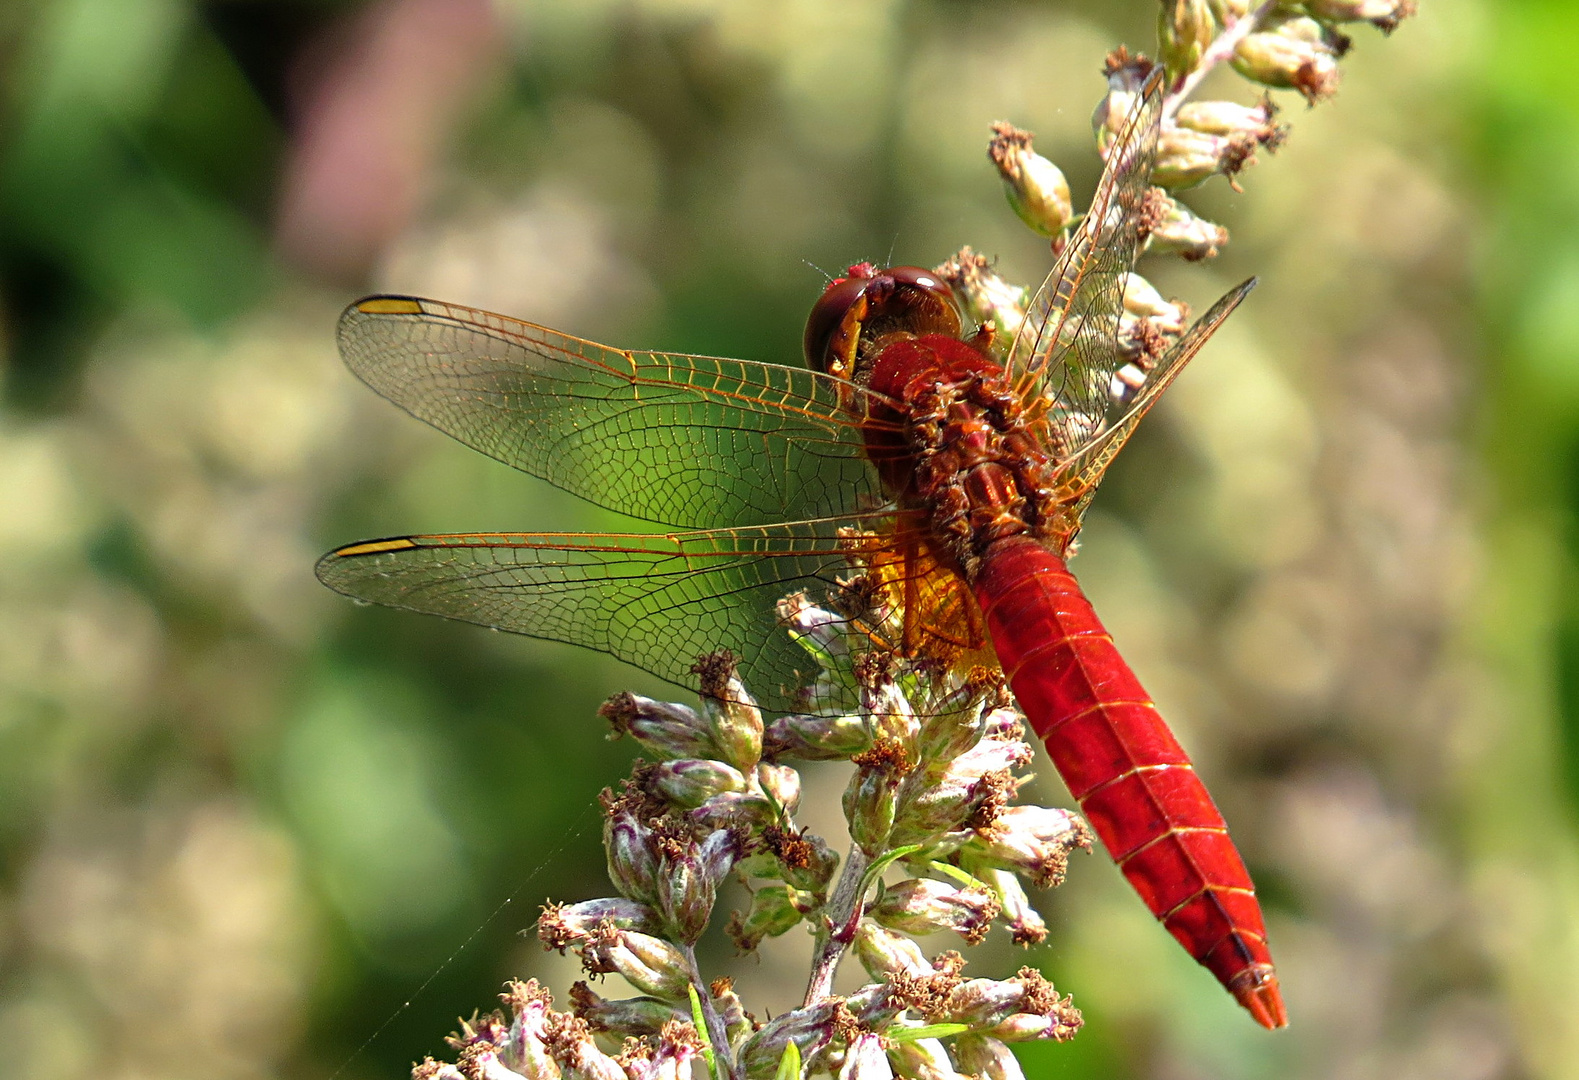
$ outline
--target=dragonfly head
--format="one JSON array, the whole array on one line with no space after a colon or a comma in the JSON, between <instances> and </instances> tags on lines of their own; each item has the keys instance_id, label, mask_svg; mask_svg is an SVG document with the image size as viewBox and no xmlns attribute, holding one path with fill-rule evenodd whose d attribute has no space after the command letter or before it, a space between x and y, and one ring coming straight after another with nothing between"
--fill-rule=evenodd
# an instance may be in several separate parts
<instances>
[{"instance_id":1,"label":"dragonfly head","mask_svg":"<svg viewBox=\"0 0 1579 1080\"><path fill-rule=\"evenodd\" d=\"M804 343L808 364L815 369L843 379L858 379L866 363L895 339L936 333L958 338L962 331L962 323L951 287L929 269L905 266L880 269L866 262L849 267L846 276L833 281L814 306L807 321Z\"/></svg>"}]
</instances>

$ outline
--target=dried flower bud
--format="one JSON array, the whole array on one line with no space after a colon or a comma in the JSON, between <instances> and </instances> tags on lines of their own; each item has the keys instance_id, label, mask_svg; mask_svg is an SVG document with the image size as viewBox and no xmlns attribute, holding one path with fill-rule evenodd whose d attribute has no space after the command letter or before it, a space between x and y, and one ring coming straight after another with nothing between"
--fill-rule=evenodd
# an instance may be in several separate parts
<instances>
[{"instance_id":1,"label":"dried flower bud","mask_svg":"<svg viewBox=\"0 0 1579 1080\"><path fill-rule=\"evenodd\" d=\"M536 1080L536 1077L527 1077L507 1067L500 1058L498 1048L485 1043L465 1047L458 1056L456 1067L465 1080Z\"/></svg>"},{"instance_id":2,"label":"dried flower bud","mask_svg":"<svg viewBox=\"0 0 1579 1080\"><path fill-rule=\"evenodd\" d=\"M575 1015L586 1021L593 1031L608 1031L620 1036L635 1037L658 1034L669 1022L689 1020L689 1009L655 997L640 997L615 1000L606 999L592 991L585 982L577 982L573 987L571 995Z\"/></svg>"},{"instance_id":3,"label":"dried flower bud","mask_svg":"<svg viewBox=\"0 0 1579 1080\"><path fill-rule=\"evenodd\" d=\"M1312 104L1335 93L1339 76L1338 61L1348 50L1349 38L1311 18L1297 17L1280 21L1267 30L1250 34L1238 44L1231 65L1243 76L1267 86L1297 90Z\"/></svg>"},{"instance_id":4,"label":"dried flower bud","mask_svg":"<svg viewBox=\"0 0 1579 1080\"><path fill-rule=\"evenodd\" d=\"M871 725L861 715L824 716L788 715L774 720L769 726L764 736L765 754L770 757L812 761L819 760L846 760L870 746L873 738Z\"/></svg>"},{"instance_id":5,"label":"dried flower bud","mask_svg":"<svg viewBox=\"0 0 1579 1080\"><path fill-rule=\"evenodd\" d=\"M742 772L753 770L761 757L764 725L760 709L738 676L735 657L725 650L701 658L691 670L700 677L700 690L704 710L712 724L713 740L722 759Z\"/></svg>"},{"instance_id":6,"label":"dried flower bud","mask_svg":"<svg viewBox=\"0 0 1579 1080\"><path fill-rule=\"evenodd\" d=\"M989 142L988 154L1001 176L1010 205L1025 224L1040 235L1054 237L1067 227L1074 213L1067 179L1054 163L1033 151L1032 134L1001 121L993 125L993 137Z\"/></svg>"},{"instance_id":7,"label":"dried flower bud","mask_svg":"<svg viewBox=\"0 0 1579 1080\"><path fill-rule=\"evenodd\" d=\"M541 1077L556 1078L559 1073L545 1042L546 1025L553 997L534 979L526 982L510 981L499 998L510 1008L512 1020L503 1049L507 1060L511 1066L533 1080Z\"/></svg>"},{"instance_id":8,"label":"dried flower bud","mask_svg":"<svg viewBox=\"0 0 1579 1080\"><path fill-rule=\"evenodd\" d=\"M1191 261L1215 257L1228 240L1228 229L1197 216L1187 207L1163 193L1160 189L1153 189L1152 212L1148 233L1148 250L1161 253L1173 253Z\"/></svg>"},{"instance_id":9,"label":"dried flower bud","mask_svg":"<svg viewBox=\"0 0 1579 1080\"><path fill-rule=\"evenodd\" d=\"M894 1073L881 1037L873 1032L862 1031L850 1039L845 1049L843 1065L837 1075L839 1080L892 1080Z\"/></svg>"},{"instance_id":10,"label":"dried flower bud","mask_svg":"<svg viewBox=\"0 0 1579 1080\"><path fill-rule=\"evenodd\" d=\"M722 829L711 833L703 842L671 840L667 845L658 880L657 907L664 916L673 937L682 943L693 944L707 928L716 899L717 887L743 852L744 840L734 829Z\"/></svg>"},{"instance_id":11,"label":"dried flower bud","mask_svg":"<svg viewBox=\"0 0 1579 1080\"><path fill-rule=\"evenodd\" d=\"M1051 888L1062 882L1069 854L1076 846L1088 850L1091 846L1091 832L1085 824L1067 811L1031 805L1007 807L990 827L979 830L967 849L984 863L1012 870L1028 877L1038 888Z\"/></svg>"},{"instance_id":12,"label":"dried flower bud","mask_svg":"<svg viewBox=\"0 0 1579 1080\"><path fill-rule=\"evenodd\" d=\"M694 710L683 704L657 701L653 699L628 693L619 693L609 698L598 710L600 716L608 720L615 736L628 735L645 747L667 759L678 758L716 758L719 752L712 739L711 724Z\"/></svg>"},{"instance_id":13,"label":"dried flower bud","mask_svg":"<svg viewBox=\"0 0 1579 1080\"><path fill-rule=\"evenodd\" d=\"M1109 90L1093 112L1092 124L1099 148L1105 157L1109 147L1122 131L1138 100L1140 89L1154 66L1148 58L1139 54L1130 54L1121 46L1107 57L1105 69Z\"/></svg>"},{"instance_id":14,"label":"dried flower bud","mask_svg":"<svg viewBox=\"0 0 1579 1080\"><path fill-rule=\"evenodd\" d=\"M463 1073L452 1063L435 1061L432 1057L426 1057L424 1061L415 1065L411 1072L412 1080L467 1080ZM556 1072L549 1075L557 1079L557 1066L555 1066Z\"/></svg>"},{"instance_id":15,"label":"dried flower bud","mask_svg":"<svg viewBox=\"0 0 1579 1080\"><path fill-rule=\"evenodd\" d=\"M651 789L676 805L685 808L696 808L715 794L745 792L749 785L745 776L738 770L722 761L703 759L684 759L660 763L652 768L648 774Z\"/></svg>"},{"instance_id":16,"label":"dried flower bud","mask_svg":"<svg viewBox=\"0 0 1579 1080\"><path fill-rule=\"evenodd\" d=\"M577 1080L628 1080L627 1075L616 1059L604 1053L596 1044L589 1026L578 1018L566 1015L557 1015L549 1026L549 1046L555 1061L561 1066L571 1071Z\"/></svg>"},{"instance_id":17,"label":"dried flower bud","mask_svg":"<svg viewBox=\"0 0 1579 1080\"><path fill-rule=\"evenodd\" d=\"M656 895L657 858L651 844L651 830L627 810L617 810L605 819L604 842L610 880L625 897L646 903L654 902Z\"/></svg>"},{"instance_id":18,"label":"dried flower bud","mask_svg":"<svg viewBox=\"0 0 1579 1080\"><path fill-rule=\"evenodd\" d=\"M626 898L604 898L566 905L546 905L537 923L537 934L546 949L554 949L562 954L567 947L579 944L606 923L620 929L630 929L649 933L656 932L661 927L661 920L657 912L648 905Z\"/></svg>"},{"instance_id":19,"label":"dried flower bud","mask_svg":"<svg viewBox=\"0 0 1579 1080\"><path fill-rule=\"evenodd\" d=\"M611 927L589 940L580 952L584 969L590 974L619 973L643 993L674 1001L683 1001L687 999L688 971L684 956L677 947L657 937L632 931L616 930Z\"/></svg>"},{"instance_id":20,"label":"dried flower bud","mask_svg":"<svg viewBox=\"0 0 1579 1080\"><path fill-rule=\"evenodd\" d=\"M981 1034L1007 1043L1037 1041L1063 1042L1073 1037L1083 1024L1083 1015L1065 997L1058 1006L1044 1013L1015 1013L984 1029Z\"/></svg>"},{"instance_id":21,"label":"dried flower bud","mask_svg":"<svg viewBox=\"0 0 1579 1080\"><path fill-rule=\"evenodd\" d=\"M1212 42L1216 28L1211 11L1205 0L1163 0L1159 13L1158 34L1160 56L1170 77L1176 79L1188 74L1198 66L1205 51Z\"/></svg>"},{"instance_id":22,"label":"dried flower bud","mask_svg":"<svg viewBox=\"0 0 1579 1080\"><path fill-rule=\"evenodd\" d=\"M751 904L744 915L738 912L733 913L727 928L728 936L741 952L754 952L765 938L779 936L798 925L805 914L815 910L820 906L815 895L786 884L774 884L761 887L752 896Z\"/></svg>"},{"instance_id":23,"label":"dried flower bud","mask_svg":"<svg viewBox=\"0 0 1579 1080\"><path fill-rule=\"evenodd\" d=\"M948 260L934 268L934 273L950 286L968 318L979 326L991 328L993 342L1009 343L1023 322L1029 297L1027 288L1007 282L992 269L988 260L966 246Z\"/></svg>"},{"instance_id":24,"label":"dried flower bud","mask_svg":"<svg viewBox=\"0 0 1579 1080\"><path fill-rule=\"evenodd\" d=\"M988 1080L1025 1080L1025 1075L1010 1047L996 1039L969 1033L957 1037L952 1043L952 1053L956 1066L960 1071Z\"/></svg>"},{"instance_id":25,"label":"dried flower bud","mask_svg":"<svg viewBox=\"0 0 1579 1080\"><path fill-rule=\"evenodd\" d=\"M894 1042L888 1051L889 1061L896 1075L911 1080L968 1080L954 1066L940 1039L908 1039Z\"/></svg>"},{"instance_id":26,"label":"dried flower bud","mask_svg":"<svg viewBox=\"0 0 1579 1080\"><path fill-rule=\"evenodd\" d=\"M881 900L870 909L869 916L887 928L915 936L948 931L959 934L969 944L977 944L984 940L1000 908L997 898L986 890L974 887L966 888L926 878L912 878L900 882L886 889Z\"/></svg>"},{"instance_id":27,"label":"dried flower bud","mask_svg":"<svg viewBox=\"0 0 1579 1080\"><path fill-rule=\"evenodd\" d=\"M709 987L714 1006L725 1028L732 1045L736 1045L755 1030L756 1025L752 1017L745 1011L742 1001L733 988L732 979L726 977L715 980Z\"/></svg>"},{"instance_id":28,"label":"dried flower bud","mask_svg":"<svg viewBox=\"0 0 1579 1080\"><path fill-rule=\"evenodd\" d=\"M1043 943L1047 935L1046 923L1032 904L1018 877L1010 871L994 868L983 868L971 871L992 890L1001 907L1000 918L1007 924L1015 944L1027 946Z\"/></svg>"},{"instance_id":29,"label":"dried flower bud","mask_svg":"<svg viewBox=\"0 0 1579 1080\"><path fill-rule=\"evenodd\" d=\"M886 929L870 919L863 919L858 927L852 943L855 954L871 977L880 980L889 975L901 973L918 977L930 976L933 972L933 967L917 944L910 938Z\"/></svg>"},{"instance_id":30,"label":"dried flower bud","mask_svg":"<svg viewBox=\"0 0 1579 1080\"><path fill-rule=\"evenodd\" d=\"M842 803L852 841L870 857L876 857L886 845L894 823L898 789L910 760L897 740L886 739L878 741L871 749L851 759L859 766L844 794Z\"/></svg>"},{"instance_id":31,"label":"dried flower bud","mask_svg":"<svg viewBox=\"0 0 1579 1080\"><path fill-rule=\"evenodd\" d=\"M1387 33L1392 32L1402 20L1416 14L1417 6L1415 0L1305 0L1303 6L1314 18L1336 22L1367 21Z\"/></svg>"},{"instance_id":32,"label":"dried flower bud","mask_svg":"<svg viewBox=\"0 0 1579 1080\"><path fill-rule=\"evenodd\" d=\"M953 989L939 1013L951 1021L976 1026L989 1026L1022 1010L1026 1000L1026 987L1018 980L999 980L979 978L962 981Z\"/></svg>"}]
</instances>

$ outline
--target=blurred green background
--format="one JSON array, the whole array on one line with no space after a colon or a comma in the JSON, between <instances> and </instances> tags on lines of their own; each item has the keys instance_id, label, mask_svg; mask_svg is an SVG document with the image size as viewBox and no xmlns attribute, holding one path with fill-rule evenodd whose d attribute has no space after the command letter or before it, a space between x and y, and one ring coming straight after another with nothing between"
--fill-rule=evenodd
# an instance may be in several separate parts
<instances>
[{"instance_id":1,"label":"blurred green background","mask_svg":"<svg viewBox=\"0 0 1579 1080\"><path fill-rule=\"evenodd\" d=\"M381 0L365 3L162 0L8 0L0 12L0 1074L22 1078L398 1077L510 976L572 977L515 936L544 899L602 895L593 793L622 774L630 749L606 741L593 710L612 691L654 684L613 662L556 646L342 602L312 580L314 557L340 541L419 530L597 528L601 516L410 421L343 373L331 337L338 309L371 289L413 292L498 310L612 342L797 363L800 323L828 271L862 259L933 264L968 242L1021 282L1045 273L1049 253L1009 213L983 152L991 120L1029 126L1086 199L1098 170L1088 125L1109 47L1153 45L1152 1L864 0ZM1313 111L1286 100L1293 139L1246 176L1243 196L1214 181L1188 200L1235 235L1214 264L1147 264L1154 281L1199 306L1250 272L1264 282L1122 456L1096 504L1075 570L1212 785L1260 882L1294 1027L1265 1034L1156 927L1105 859L1083 859L1045 904L1056 934L1033 958L1087 1013L1076 1041L1026 1052L1033 1077L1579 1078L1579 523L1579 74L1571 60L1579 10L1566 3L1426 0L1390 40L1361 26L1339 98ZM733 965L757 1013L787 1009L800 979L792 949ZM1226 74L1210 87L1244 101L1250 88Z\"/></svg>"}]
</instances>

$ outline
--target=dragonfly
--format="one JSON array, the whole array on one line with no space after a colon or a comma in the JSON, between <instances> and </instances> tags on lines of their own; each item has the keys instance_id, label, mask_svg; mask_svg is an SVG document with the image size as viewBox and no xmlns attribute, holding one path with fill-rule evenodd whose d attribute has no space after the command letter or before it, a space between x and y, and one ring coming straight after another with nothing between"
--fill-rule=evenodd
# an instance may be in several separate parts
<instances>
[{"instance_id":1,"label":"dragonfly","mask_svg":"<svg viewBox=\"0 0 1579 1080\"><path fill-rule=\"evenodd\" d=\"M738 658L741 678L779 702L792 702L806 656L763 616L786 594L839 586L850 569L851 536L904 587L907 644L920 649L928 638L996 656L1014 696L1104 846L1150 910L1265 1028L1288 1023L1252 878L1204 784L1065 565L1098 482L1146 412L1253 287L1253 278L1224 296L1137 377L1118 341L1124 284L1141 248L1143 210L1162 120L1161 78L1152 77L1110 148L1094 198L1006 347L964 321L952 289L928 269L858 265L828 286L806 322L806 367L613 348L514 319L428 299L383 295L353 303L339 321L338 344L348 368L383 397L465 444L596 504L666 529L647 533L474 533L407 536L353 543L323 556L316 573L327 586L356 599L602 650L679 685L689 685L695 657L726 647Z\"/></svg>"}]
</instances>

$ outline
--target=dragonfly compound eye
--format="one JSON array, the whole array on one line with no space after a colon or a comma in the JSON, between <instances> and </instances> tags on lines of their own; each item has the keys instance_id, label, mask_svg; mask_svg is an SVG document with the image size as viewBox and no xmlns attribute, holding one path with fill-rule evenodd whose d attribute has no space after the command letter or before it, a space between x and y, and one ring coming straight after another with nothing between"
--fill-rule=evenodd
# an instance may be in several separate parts
<instances>
[{"instance_id":1,"label":"dragonfly compound eye","mask_svg":"<svg viewBox=\"0 0 1579 1080\"><path fill-rule=\"evenodd\" d=\"M952 291L934 272L918 267L877 268L866 262L849 267L846 276L832 282L812 309L805 328L804 345L808 364L815 369L848 380L860 370L863 360L874 355L893 338L937 334L958 338L963 328Z\"/></svg>"}]
</instances>

